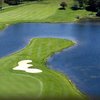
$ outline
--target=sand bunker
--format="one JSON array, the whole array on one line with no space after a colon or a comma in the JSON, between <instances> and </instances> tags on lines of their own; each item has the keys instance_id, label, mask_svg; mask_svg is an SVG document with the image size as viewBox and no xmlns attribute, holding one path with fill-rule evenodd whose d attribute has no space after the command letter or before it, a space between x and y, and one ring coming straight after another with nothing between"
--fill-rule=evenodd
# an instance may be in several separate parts
<instances>
[{"instance_id":1,"label":"sand bunker","mask_svg":"<svg viewBox=\"0 0 100 100\"><path fill-rule=\"evenodd\" d=\"M30 73L41 73L42 71L42 70L35 68L28 68L34 65L28 63L32 63L32 60L23 60L18 62L18 67L17 65L14 69L13 67L13 70L20 70Z\"/></svg>"}]
</instances>

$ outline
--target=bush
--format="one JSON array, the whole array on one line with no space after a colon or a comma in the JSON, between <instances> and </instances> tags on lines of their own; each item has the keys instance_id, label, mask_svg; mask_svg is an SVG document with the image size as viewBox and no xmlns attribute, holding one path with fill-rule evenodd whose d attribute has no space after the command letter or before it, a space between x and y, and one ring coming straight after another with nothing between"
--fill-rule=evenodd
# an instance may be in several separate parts
<instances>
[{"instance_id":1,"label":"bush","mask_svg":"<svg viewBox=\"0 0 100 100\"><path fill-rule=\"evenodd\" d=\"M20 4L22 0L4 0L4 2L10 5L16 5Z\"/></svg>"},{"instance_id":2,"label":"bush","mask_svg":"<svg viewBox=\"0 0 100 100\"><path fill-rule=\"evenodd\" d=\"M97 16L99 16L100 18L100 9L99 9L96 15Z\"/></svg>"},{"instance_id":3,"label":"bush","mask_svg":"<svg viewBox=\"0 0 100 100\"><path fill-rule=\"evenodd\" d=\"M65 2L61 2L60 4L61 8L58 9L63 10L65 10L65 7L67 7L67 3Z\"/></svg>"},{"instance_id":4,"label":"bush","mask_svg":"<svg viewBox=\"0 0 100 100\"><path fill-rule=\"evenodd\" d=\"M2 10L2 7L0 7L0 10Z\"/></svg>"},{"instance_id":5,"label":"bush","mask_svg":"<svg viewBox=\"0 0 100 100\"><path fill-rule=\"evenodd\" d=\"M77 4L74 5L70 8L73 10L78 10L79 8Z\"/></svg>"},{"instance_id":6,"label":"bush","mask_svg":"<svg viewBox=\"0 0 100 100\"><path fill-rule=\"evenodd\" d=\"M97 10L95 6L87 6L86 9L87 11L91 11L96 12Z\"/></svg>"}]
</instances>

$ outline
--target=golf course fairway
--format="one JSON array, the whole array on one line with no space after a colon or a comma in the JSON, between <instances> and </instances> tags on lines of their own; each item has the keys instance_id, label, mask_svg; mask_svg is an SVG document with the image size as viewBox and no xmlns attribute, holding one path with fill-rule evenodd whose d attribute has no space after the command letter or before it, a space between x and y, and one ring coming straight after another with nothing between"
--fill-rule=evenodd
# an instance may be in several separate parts
<instances>
[{"instance_id":1,"label":"golf course fairway","mask_svg":"<svg viewBox=\"0 0 100 100\"><path fill-rule=\"evenodd\" d=\"M35 38L31 40L31 41L25 48L13 54L6 57L0 59L0 98L10 100L15 100L19 99L24 100L47 100L77 100L86 100L86 98L75 86L68 78L61 73L48 68L46 65L46 63L47 59L55 53L69 47L74 46L72 45L76 44L71 41L65 39L49 38ZM29 73L19 70L13 70L14 67L18 66L18 62L23 60L32 60L32 62L30 64L34 65L30 68L35 68L40 69L43 71L40 73ZM66 99L67 98L69 99Z\"/></svg>"},{"instance_id":2,"label":"golf course fairway","mask_svg":"<svg viewBox=\"0 0 100 100\"><path fill-rule=\"evenodd\" d=\"M83 10L75 10L75 11L71 9L71 7L73 4L73 0L63 0L66 1L68 4L68 6L66 10L62 11L63 10L58 10L59 6L60 7L59 5L61 1L59 0L44 0L40 2L32 2L28 3L28 2L18 6L16 6L5 8L4 9L0 11L0 29L4 29L6 27L11 24L17 23L21 22L19 23L26 22L50 22L54 23L59 22L76 22L77 20L76 16L80 16L80 18L84 18L88 16L90 13L89 11Z\"/></svg>"}]
</instances>

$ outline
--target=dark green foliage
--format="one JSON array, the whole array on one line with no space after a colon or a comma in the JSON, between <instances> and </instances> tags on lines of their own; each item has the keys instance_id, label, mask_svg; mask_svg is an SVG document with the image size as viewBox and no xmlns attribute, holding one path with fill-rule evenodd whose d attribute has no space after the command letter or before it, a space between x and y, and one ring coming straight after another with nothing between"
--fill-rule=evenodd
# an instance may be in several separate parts
<instances>
[{"instance_id":1,"label":"dark green foliage","mask_svg":"<svg viewBox=\"0 0 100 100\"><path fill-rule=\"evenodd\" d=\"M99 8L100 10L100 0L88 0L87 3L88 6L86 8L87 10L92 11L96 11L97 12Z\"/></svg>"},{"instance_id":2,"label":"dark green foliage","mask_svg":"<svg viewBox=\"0 0 100 100\"><path fill-rule=\"evenodd\" d=\"M0 9L1 11L2 7L4 0L0 0Z\"/></svg>"},{"instance_id":3,"label":"dark green foliage","mask_svg":"<svg viewBox=\"0 0 100 100\"><path fill-rule=\"evenodd\" d=\"M79 4L80 9L82 6L83 8L84 2L84 0L77 0Z\"/></svg>"},{"instance_id":4,"label":"dark green foliage","mask_svg":"<svg viewBox=\"0 0 100 100\"><path fill-rule=\"evenodd\" d=\"M17 5L25 1L44 1L42 0L4 0L4 2L10 5Z\"/></svg>"},{"instance_id":5,"label":"dark green foliage","mask_svg":"<svg viewBox=\"0 0 100 100\"><path fill-rule=\"evenodd\" d=\"M44 1L42 0L22 0L25 1Z\"/></svg>"},{"instance_id":6,"label":"dark green foliage","mask_svg":"<svg viewBox=\"0 0 100 100\"><path fill-rule=\"evenodd\" d=\"M66 2L61 2L60 4L61 8L58 9L63 10L67 9L65 8L67 5L67 3Z\"/></svg>"},{"instance_id":7,"label":"dark green foliage","mask_svg":"<svg viewBox=\"0 0 100 100\"><path fill-rule=\"evenodd\" d=\"M100 13L99 9L100 9L100 0L74 0L76 4L74 4L74 6L72 6L72 8L73 10L78 10L78 9L84 8L84 4L87 11L88 10L88 11L97 12L97 14L96 15L99 16L99 13ZM77 5L76 5L77 4Z\"/></svg>"},{"instance_id":8,"label":"dark green foliage","mask_svg":"<svg viewBox=\"0 0 100 100\"><path fill-rule=\"evenodd\" d=\"M73 10L78 10L79 8L77 4L75 4L70 8Z\"/></svg>"},{"instance_id":9,"label":"dark green foliage","mask_svg":"<svg viewBox=\"0 0 100 100\"><path fill-rule=\"evenodd\" d=\"M87 0L74 0L74 3L72 7L70 7L74 10L83 9L84 7L85 1Z\"/></svg>"},{"instance_id":10,"label":"dark green foliage","mask_svg":"<svg viewBox=\"0 0 100 100\"><path fill-rule=\"evenodd\" d=\"M6 3L10 5L17 5L21 3L23 1L21 0L5 0L5 4Z\"/></svg>"},{"instance_id":11,"label":"dark green foliage","mask_svg":"<svg viewBox=\"0 0 100 100\"><path fill-rule=\"evenodd\" d=\"M100 0L88 0L88 5L86 9L88 10L97 12L96 16L100 16Z\"/></svg>"},{"instance_id":12,"label":"dark green foliage","mask_svg":"<svg viewBox=\"0 0 100 100\"><path fill-rule=\"evenodd\" d=\"M99 16L100 18L100 9L99 9L96 15L97 16Z\"/></svg>"},{"instance_id":13,"label":"dark green foliage","mask_svg":"<svg viewBox=\"0 0 100 100\"><path fill-rule=\"evenodd\" d=\"M91 11L97 11L96 6L96 1L98 0L88 0L88 3L87 1L88 7L87 5L86 10Z\"/></svg>"},{"instance_id":14,"label":"dark green foliage","mask_svg":"<svg viewBox=\"0 0 100 100\"><path fill-rule=\"evenodd\" d=\"M96 5L97 9L100 9L100 0L97 0Z\"/></svg>"}]
</instances>

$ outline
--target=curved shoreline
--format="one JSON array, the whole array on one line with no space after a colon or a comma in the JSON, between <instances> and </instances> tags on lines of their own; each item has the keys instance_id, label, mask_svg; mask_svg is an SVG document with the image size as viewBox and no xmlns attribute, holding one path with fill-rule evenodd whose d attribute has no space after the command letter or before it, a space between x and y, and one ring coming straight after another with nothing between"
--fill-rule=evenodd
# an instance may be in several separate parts
<instances>
[{"instance_id":1,"label":"curved shoreline","mask_svg":"<svg viewBox=\"0 0 100 100\"><path fill-rule=\"evenodd\" d=\"M47 68L50 75L50 73L53 74L54 72L54 76L58 77L57 76L62 80L66 82L63 84L67 84L65 85L69 84L71 87L69 88L72 88L74 94L74 92L77 94L76 99L79 94L79 98L84 99L85 98L87 97L79 91L74 84L74 83L71 82L70 79L66 78L65 75L62 74L62 73L54 71L50 69L49 70L47 66L46 70ZM7 58L8 59L12 59L13 56L13 59L16 59L19 57L21 52L23 52L27 47L27 50L29 46L32 45L32 42L34 39L29 43L31 44L29 44L22 50L20 50L20 51L13 54L2 59L0 60L3 60ZM56 52L52 52L52 54L48 55L49 56L45 58L47 58L52 55ZM44 62L45 65L47 60L48 59L46 59L42 61ZM56 51L61 51L67 46L64 47L59 50ZM61 40L63 40L67 42L66 39L60 39ZM68 46L67 47L67 48L72 46L70 45ZM42 71L43 69L43 67L41 67ZM55 40L59 40L59 39L55 38L57 39ZM74 42L73 46L75 44ZM41 38L40 40L42 40ZM73 95L72 93L71 95ZM36 39L37 39L37 38L36 37ZM38 39L39 39L39 38L38 37ZM48 37L48 39L49 39L49 38ZM50 39L51 39L51 38L50 37ZM52 39L53 39L53 38L52 37ZM71 41L70 40L70 42L71 42ZM18 55L19 55L19 56L18 57ZM15 55L15 58L14 57ZM21 57L21 59L22 59L22 58ZM44 72L45 71L43 71L43 72ZM41 73L41 75L42 75L42 74ZM84 98L82 98L82 97L83 97Z\"/></svg>"},{"instance_id":2,"label":"curved shoreline","mask_svg":"<svg viewBox=\"0 0 100 100\"><path fill-rule=\"evenodd\" d=\"M1 28L0 29L2 31L2 30L5 30L8 27L15 24L20 24L20 23L39 23L39 24L42 23L42 24L45 24L45 23L50 23L50 24L60 24L60 23L64 23L64 24L88 24L88 23L93 23L94 24L95 23L95 24L99 24L100 25L100 18L88 18L86 19L86 18L81 18L80 20L74 21L73 22L59 22L58 20L57 22L41 22L41 21L27 21L27 20L26 21L11 22L10 24L9 23L2 23L2 22L0 22L1 25ZM97 20L94 20L94 19L97 19ZM99 19L99 22L98 22L98 19ZM94 20L94 21L93 20Z\"/></svg>"}]
</instances>

